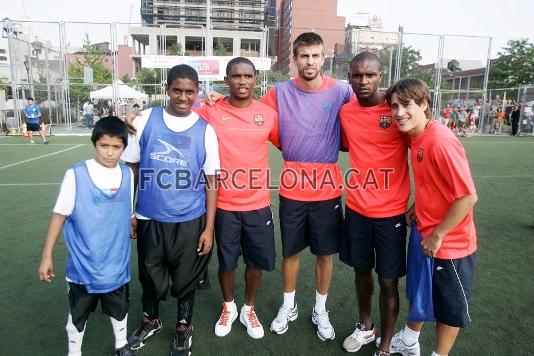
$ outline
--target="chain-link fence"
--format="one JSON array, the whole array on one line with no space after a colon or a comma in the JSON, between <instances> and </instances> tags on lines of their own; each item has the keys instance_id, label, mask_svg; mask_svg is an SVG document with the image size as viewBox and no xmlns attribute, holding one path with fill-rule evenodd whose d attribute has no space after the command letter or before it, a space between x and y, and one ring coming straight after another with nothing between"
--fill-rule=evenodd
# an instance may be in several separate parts
<instances>
[{"instance_id":1,"label":"chain-link fence","mask_svg":"<svg viewBox=\"0 0 534 356\"><path fill-rule=\"evenodd\" d=\"M298 34L308 31L318 32L325 40L325 61L322 68L324 73L338 79L347 80L350 62L357 53L368 51L376 53L381 61L383 77L380 87L384 89L403 77L416 77L425 81L431 90L433 115L438 119L448 107L458 112L469 110L476 113L476 131L485 133L492 131L492 109L499 106L508 114L512 104L523 100L522 88L488 89L491 38L485 37L408 33L402 31L384 32L349 26L338 29L310 27L305 23L294 23L292 28L274 27L245 31L232 28L207 31L205 26L187 27L114 23L52 22L33 22L4 20L3 25L3 44L8 53L8 65L0 68L0 75L9 79L5 84L7 102L2 111L3 115L20 126L24 121L22 110L28 97L33 97L40 105L44 121L56 125L64 125L69 131L77 126L83 116L83 104L92 99L96 115L103 115L112 106L115 114L124 116L132 109L132 105L149 106L167 102L164 87L168 67L148 67L142 63L147 56L181 57L214 55L227 56L270 57L272 65L271 71L260 71L254 97L262 96L273 83L297 75L292 53L291 43ZM123 84L138 94L126 96L122 93ZM215 88L225 93L226 88L223 82L215 82ZM97 98L91 95L97 91L106 91L109 95ZM213 82L203 90L214 88Z\"/></svg>"}]
</instances>

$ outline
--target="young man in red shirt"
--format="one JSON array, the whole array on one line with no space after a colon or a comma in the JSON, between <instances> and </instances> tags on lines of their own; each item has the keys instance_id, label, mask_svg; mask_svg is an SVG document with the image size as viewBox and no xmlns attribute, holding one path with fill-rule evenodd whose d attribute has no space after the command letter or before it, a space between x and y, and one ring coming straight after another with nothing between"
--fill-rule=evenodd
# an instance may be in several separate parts
<instances>
[{"instance_id":1,"label":"young man in red shirt","mask_svg":"<svg viewBox=\"0 0 534 356\"><path fill-rule=\"evenodd\" d=\"M242 57L236 57L227 64L225 82L229 87L229 96L216 102L213 106L206 105L196 109L197 113L213 127L219 140L219 152L222 170L219 174L219 191L215 221L215 232L219 265L219 280L224 299L221 315L215 326L215 334L221 337L226 336L231 330L232 324L239 314L234 299L234 282L239 256L243 255L245 266L245 301L240 313L240 322L246 326L249 336L256 339L264 337L264 330L256 314L254 307L262 276L262 271L273 271L275 267L275 255L274 226L270 204L270 193L268 189L268 140L278 147L278 117L276 111L261 102L252 99L252 94L256 81L255 67L251 61Z\"/></svg>"},{"instance_id":2,"label":"young man in red shirt","mask_svg":"<svg viewBox=\"0 0 534 356\"><path fill-rule=\"evenodd\" d=\"M423 254L434 258L432 285L432 301L436 323L436 339L432 356L447 355L450 351L460 330L471 322L468 305L471 296L474 266L474 255L477 248L477 239L473 217L473 208L477 200L477 196L464 149L455 135L438 121L432 120L430 109L430 96L428 88L425 83L417 79L406 78L396 83L387 90L386 97L399 130L410 135L411 161L415 185L415 202L407 213L407 220L416 219L417 228L423 238L421 244ZM409 321L404 329L393 336L390 352L406 355L420 355L418 337L424 322Z\"/></svg>"},{"instance_id":3,"label":"young man in red shirt","mask_svg":"<svg viewBox=\"0 0 534 356\"><path fill-rule=\"evenodd\" d=\"M343 106L340 115L344 146L348 148L350 161L351 174L347 183L347 194L345 218L345 232L340 245L340 259L355 270L355 282L358 304L359 320L353 333L344 340L343 347L347 352L357 352L362 346L375 340L375 330L371 315L371 303L374 287L372 268L377 272L380 289L379 302L381 343L378 349L388 352L399 310L398 279L406 274L406 224L405 217L410 191L408 160L408 140L406 135L398 130L396 123L392 118L390 109L385 100L385 94L378 89L382 76L379 59L374 53L362 52L352 59L348 78L357 97Z\"/></svg>"}]
</instances>

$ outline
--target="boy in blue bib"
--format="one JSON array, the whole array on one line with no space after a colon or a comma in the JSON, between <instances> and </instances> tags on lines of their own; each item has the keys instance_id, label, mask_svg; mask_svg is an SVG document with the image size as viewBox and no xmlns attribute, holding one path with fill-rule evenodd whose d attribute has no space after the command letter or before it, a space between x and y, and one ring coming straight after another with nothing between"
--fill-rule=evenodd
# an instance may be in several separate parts
<instances>
[{"instance_id":1,"label":"boy in blue bib","mask_svg":"<svg viewBox=\"0 0 534 356\"><path fill-rule=\"evenodd\" d=\"M125 124L118 117L110 117L105 120L97 121L91 137L96 153L95 158L74 164L65 174L49 227L39 269L39 280L50 282L55 275L52 256L53 249L62 229L68 252L66 271L70 308L66 329L68 337L69 356L80 356L86 322L90 313L95 311L99 300L103 313L110 317L115 335L115 354L123 356L136 354L127 343L127 316L129 305L130 258L131 252L130 237L133 206L133 175L129 167L119 163L120 157L128 142L128 132Z\"/></svg>"}]
</instances>

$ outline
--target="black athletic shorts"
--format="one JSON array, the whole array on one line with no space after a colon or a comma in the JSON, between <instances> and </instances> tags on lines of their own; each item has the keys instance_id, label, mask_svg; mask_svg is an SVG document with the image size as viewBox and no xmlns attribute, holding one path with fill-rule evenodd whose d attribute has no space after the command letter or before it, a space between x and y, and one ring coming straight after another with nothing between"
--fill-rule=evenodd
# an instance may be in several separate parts
<instances>
[{"instance_id":1,"label":"black athletic shorts","mask_svg":"<svg viewBox=\"0 0 534 356\"><path fill-rule=\"evenodd\" d=\"M445 325L462 328L468 325L471 321L468 305L472 295L472 287L474 271L475 255L471 255L457 259L434 259L433 281L432 285L433 291L433 303L434 313L437 321Z\"/></svg>"},{"instance_id":2,"label":"black athletic shorts","mask_svg":"<svg viewBox=\"0 0 534 356\"><path fill-rule=\"evenodd\" d=\"M376 273L379 277L392 279L399 278L406 275L406 237L407 231L405 214L386 218L368 218L349 208L346 208L344 229L344 233L340 245L340 260L355 269L364 269L366 270L375 268Z\"/></svg>"},{"instance_id":3,"label":"black athletic shorts","mask_svg":"<svg viewBox=\"0 0 534 356\"><path fill-rule=\"evenodd\" d=\"M245 265L272 272L275 268L275 259L274 226L271 208L272 207L268 206L261 209L249 211L229 211L221 209L217 209L215 221L215 233L217 245L217 252L220 271L229 272L233 271L237 268L239 255L242 254Z\"/></svg>"},{"instance_id":4,"label":"black athletic shorts","mask_svg":"<svg viewBox=\"0 0 534 356\"><path fill-rule=\"evenodd\" d=\"M129 307L129 284L127 283L115 290L107 293L89 293L84 285L68 282L68 292L72 322L79 332L83 331L87 320L91 312L95 312L98 302L100 299L102 312L107 315L119 321L123 320L127 315Z\"/></svg>"},{"instance_id":5,"label":"black athletic shorts","mask_svg":"<svg viewBox=\"0 0 534 356\"><path fill-rule=\"evenodd\" d=\"M283 255L285 257L292 256L297 254L309 246L311 253L317 256L331 255L337 253L339 248L339 240L342 232L343 218L343 211L340 197L323 201L299 201L290 199L280 196L279 214L281 231Z\"/></svg>"},{"instance_id":6,"label":"black athletic shorts","mask_svg":"<svg viewBox=\"0 0 534 356\"><path fill-rule=\"evenodd\" d=\"M40 124L36 123L30 123L26 122L26 125L27 131L31 131L36 132L41 131L41 127Z\"/></svg>"},{"instance_id":7,"label":"black athletic shorts","mask_svg":"<svg viewBox=\"0 0 534 356\"><path fill-rule=\"evenodd\" d=\"M199 238L205 227L205 214L200 217L189 221L178 223L170 223L138 219L137 234L138 232L137 242L139 277L144 293L157 300L166 299L169 288L172 296L179 298L196 289L209 289L208 266L211 255L199 256L197 250Z\"/></svg>"}]
</instances>

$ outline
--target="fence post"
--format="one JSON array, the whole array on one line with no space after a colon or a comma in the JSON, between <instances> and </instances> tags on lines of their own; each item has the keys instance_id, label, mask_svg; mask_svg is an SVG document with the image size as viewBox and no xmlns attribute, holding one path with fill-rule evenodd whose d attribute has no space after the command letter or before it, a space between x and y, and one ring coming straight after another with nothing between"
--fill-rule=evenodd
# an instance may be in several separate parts
<instances>
[{"instance_id":1,"label":"fence post","mask_svg":"<svg viewBox=\"0 0 534 356\"><path fill-rule=\"evenodd\" d=\"M489 37L488 49L487 56L487 61L483 87L483 103L481 112L480 125L480 132L483 132L484 125L486 121L486 112L489 107L489 103L487 95L487 90L489 77L489 73L491 62L491 55L492 37ZM490 93L490 99L491 97L491 91Z\"/></svg>"},{"instance_id":2,"label":"fence post","mask_svg":"<svg viewBox=\"0 0 534 356\"><path fill-rule=\"evenodd\" d=\"M401 74L402 56L403 35L403 27L399 25L398 35L399 37L397 51L396 65L395 78L395 82L399 81L400 79Z\"/></svg>"}]
</instances>

